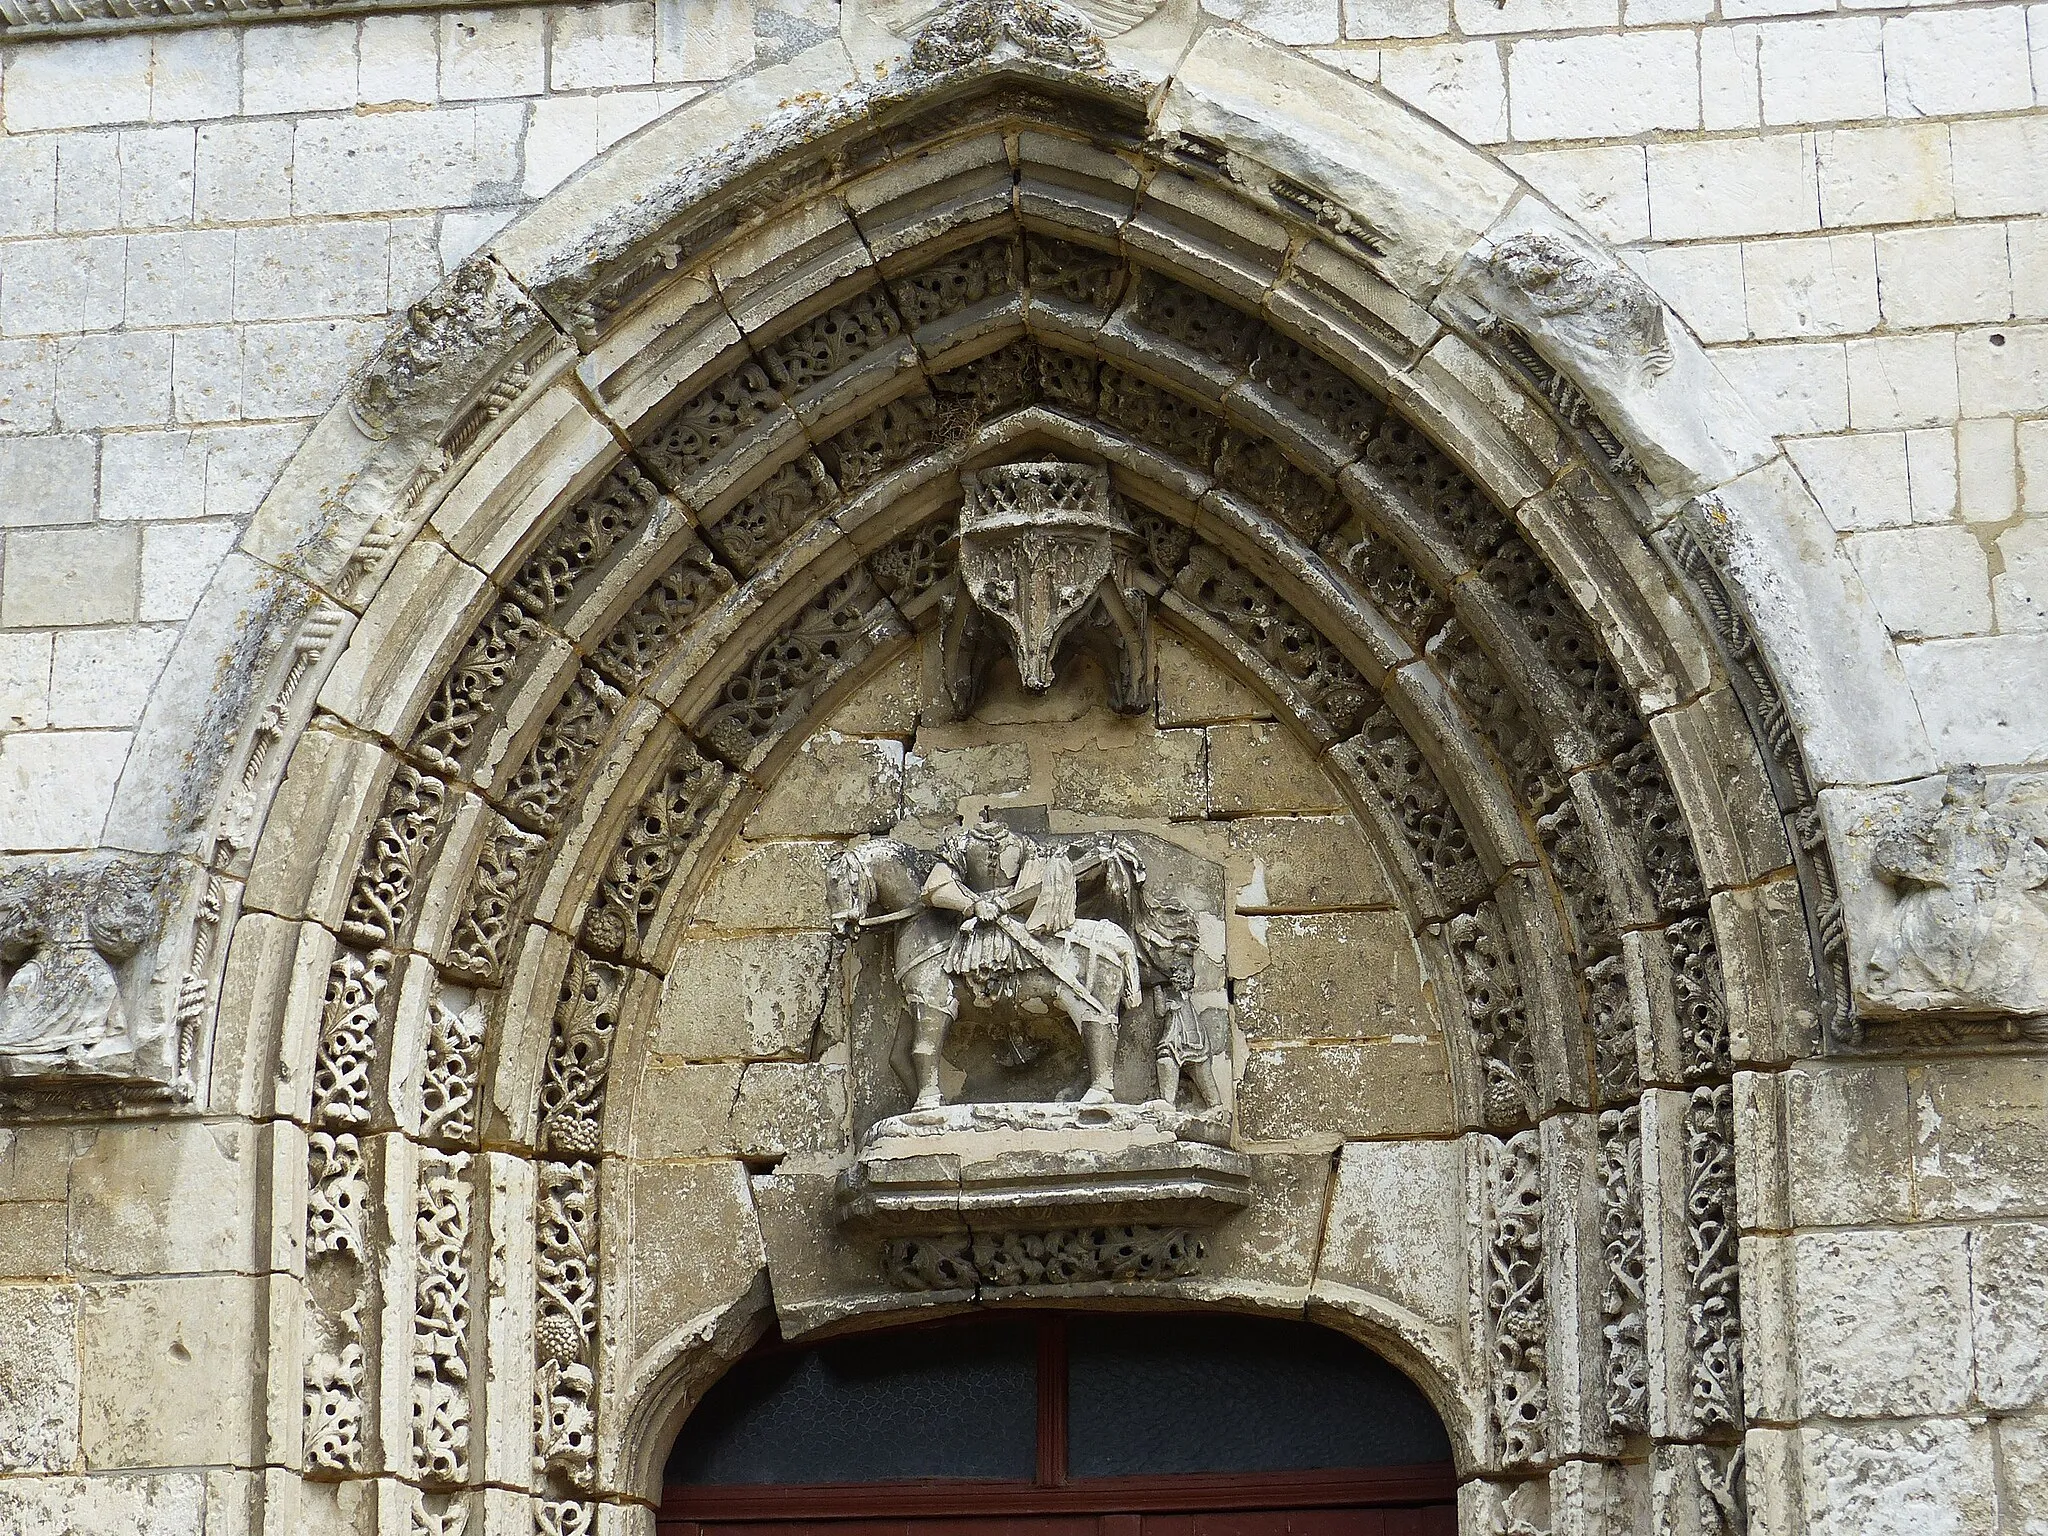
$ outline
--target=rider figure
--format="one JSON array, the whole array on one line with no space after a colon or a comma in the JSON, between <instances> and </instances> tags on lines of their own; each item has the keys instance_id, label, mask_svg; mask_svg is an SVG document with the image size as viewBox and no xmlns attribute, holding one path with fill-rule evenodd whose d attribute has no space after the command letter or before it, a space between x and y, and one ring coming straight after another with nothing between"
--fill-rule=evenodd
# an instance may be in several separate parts
<instances>
[{"instance_id":1,"label":"rider figure","mask_svg":"<svg viewBox=\"0 0 2048 1536\"><path fill-rule=\"evenodd\" d=\"M1073 864L1062 851L1043 849L1002 821L991 807L984 807L973 826L962 822L945 839L921 893L926 906L964 914L944 962L947 973L965 980L978 1000L1007 997L1014 989L1016 974L1031 968L1033 961L1013 935L1017 911L1030 905L1022 930L1034 936L1056 935L1073 926L1076 914L1076 879Z\"/></svg>"}]
</instances>

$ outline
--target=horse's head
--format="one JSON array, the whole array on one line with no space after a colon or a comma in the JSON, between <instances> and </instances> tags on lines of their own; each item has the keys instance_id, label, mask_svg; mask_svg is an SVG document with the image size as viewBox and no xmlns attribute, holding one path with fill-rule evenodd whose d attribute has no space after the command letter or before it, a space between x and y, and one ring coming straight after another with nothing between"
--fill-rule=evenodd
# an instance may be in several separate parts
<instances>
[{"instance_id":1,"label":"horse's head","mask_svg":"<svg viewBox=\"0 0 2048 1536\"><path fill-rule=\"evenodd\" d=\"M876 882L869 863L871 844L862 844L843 850L829 861L826 872L826 893L829 918L835 931L848 938L858 935L860 920L868 914L876 896Z\"/></svg>"}]
</instances>

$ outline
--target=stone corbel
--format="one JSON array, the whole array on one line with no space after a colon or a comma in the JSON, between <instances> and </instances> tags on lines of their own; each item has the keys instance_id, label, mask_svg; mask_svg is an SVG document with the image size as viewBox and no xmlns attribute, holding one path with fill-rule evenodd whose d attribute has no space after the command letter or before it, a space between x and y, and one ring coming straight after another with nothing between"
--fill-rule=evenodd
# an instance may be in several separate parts
<instances>
[{"instance_id":1,"label":"stone corbel","mask_svg":"<svg viewBox=\"0 0 2048 1536\"><path fill-rule=\"evenodd\" d=\"M1070 646L1094 654L1108 683L1110 705L1120 713L1142 713L1152 704L1150 611L1148 597L1135 579L1135 534L1114 497L1107 468L1058 462L1010 464L962 476L965 499L959 525L959 571L943 603L941 654L948 700L959 718L969 715L978 701L999 645L1008 649L1025 689L1040 694L1052 686L1059 657Z\"/></svg>"},{"instance_id":2,"label":"stone corbel","mask_svg":"<svg viewBox=\"0 0 2048 1536\"><path fill-rule=\"evenodd\" d=\"M1776 448L1702 350L1641 278L1533 200L1523 199L1498 221L1459 263L1436 307L1445 317L1471 333L1496 338L1540 374L1565 418L1585 426L1590 419L1615 440L1609 454L1620 470L1637 471L1667 496L1687 496L1728 480L1770 459Z\"/></svg>"},{"instance_id":3,"label":"stone corbel","mask_svg":"<svg viewBox=\"0 0 2048 1536\"><path fill-rule=\"evenodd\" d=\"M109 1109L125 1103L190 1099L198 1030L206 1012L205 984L192 973L206 964L167 937L186 930L209 948L221 914L209 881L179 881L179 867L169 856L100 854L61 859L14 860L0 870L0 1112L20 1113L46 1109Z\"/></svg>"},{"instance_id":4,"label":"stone corbel","mask_svg":"<svg viewBox=\"0 0 2048 1536\"><path fill-rule=\"evenodd\" d=\"M1868 1044L1938 1046L1969 1041L2035 1044L2048 1040L2048 777L1985 774L1969 767L1883 791L1830 790L1820 797L1831 838L1846 854L1840 862L1851 975L1857 1010Z\"/></svg>"}]
</instances>

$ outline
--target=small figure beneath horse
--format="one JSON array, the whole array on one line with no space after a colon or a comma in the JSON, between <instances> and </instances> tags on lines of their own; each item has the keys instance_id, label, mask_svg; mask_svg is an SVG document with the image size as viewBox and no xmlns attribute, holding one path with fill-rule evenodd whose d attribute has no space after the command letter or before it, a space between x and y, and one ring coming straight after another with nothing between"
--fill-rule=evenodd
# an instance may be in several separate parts
<instances>
[{"instance_id":1,"label":"small figure beneath horse","mask_svg":"<svg viewBox=\"0 0 2048 1536\"><path fill-rule=\"evenodd\" d=\"M849 936L871 927L894 926L894 972L910 1010L896 1037L890 1060L922 1111L944 1103L938 1067L946 1037L959 1018L963 1003L1012 1020L1060 1010L1082 1039L1090 1079L1081 1103L1102 1104L1113 1100L1120 1012L1143 1001L1139 954L1133 935L1144 869L1136 853L1123 839L1105 836L1063 846L1036 843L985 808L977 822L956 827L931 859L893 838L857 844L834 860L828 877L833 920ZM1077 916L1080 887L1099 881L1105 902L1125 920Z\"/></svg>"}]
</instances>

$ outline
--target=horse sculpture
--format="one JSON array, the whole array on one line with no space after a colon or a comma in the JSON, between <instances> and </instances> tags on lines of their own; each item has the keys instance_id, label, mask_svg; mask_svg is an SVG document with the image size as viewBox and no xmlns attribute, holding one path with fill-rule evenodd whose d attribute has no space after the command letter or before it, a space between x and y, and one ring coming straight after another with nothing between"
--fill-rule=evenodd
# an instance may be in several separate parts
<instances>
[{"instance_id":1,"label":"horse sculpture","mask_svg":"<svg viewBox=\"0 0 2048 1536\"><path fill-rule=\"evenodd\" d=\"M892 928L894 972L909 1009L892 1044L890 1064L915 1097L916 1110L938 1108L944 1101L939 1075L940 1053L965 1001L984 1009L1042 1015L1056 1008L1072 1023L1084 1046L1090 1081L1081 1102L1090 1105L1112 1102L1120 1011L1143 1001L1138 953L1130 932L1114 921L1070 916L1053 931L1035 934L1014 915L1039 898L1042 888L1027 876L1002 890L977 881L960 908L938 904L932 874L943 862L891 838L856 845L834 859L828 873L828 898L835 927L849 938L872 926ZM958 968L962 937L978 931L1017 946L1021 962L989 984ZM1008 835L1036 853L1039 867L1066 883L1120 857L1136 867L1128 851L1097 852L1073 864L1065 851L1037 849L1013 833Z\"/></svg>"}]
</instances>

